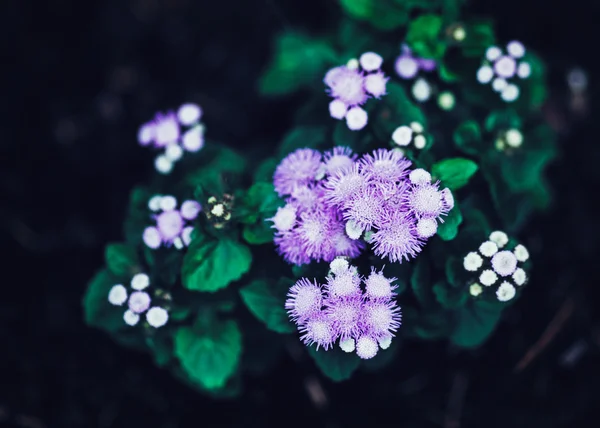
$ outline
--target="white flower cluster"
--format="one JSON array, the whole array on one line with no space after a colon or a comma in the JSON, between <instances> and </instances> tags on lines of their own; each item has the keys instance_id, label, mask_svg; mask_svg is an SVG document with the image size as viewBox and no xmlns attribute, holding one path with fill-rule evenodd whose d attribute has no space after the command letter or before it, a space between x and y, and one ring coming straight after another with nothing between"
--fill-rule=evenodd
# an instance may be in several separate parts
<instances>
[{"instance_id":1,"label":"white flower cluster","mask_svg":"<svg viewBox=\"0 0 600 428\"><path fill-rule=\"evenodd\" d=\"M518 99L520 92L519 88L514 82L515 78L525 79L529 77L531 73L531 65L527 62L522 60L526 52L525 48L522 43L515 41L511 41L506 47L506 54L498 46L492 46L487 49L485 57L481 66L477 72L477 79L480 83L485 84L491 83L493 90L499 93L502 99L507 102L512 102Z\"/></svg>"},{"instance_id":2,"label":"white flower cluster","mask_svg":"<svg viewBox=\"0 0 600 428\"><path fill-rule=\"evenodd\" d=\"M116 284L110 290L108 296L109 303L116 306L122 306L127 302L128 309L124 313L123 318L126 324L133 326L137 325L140 320L140 316L145 313L146 320L151 327L158 328L164 326L167 322L169 318L167 310L159 306L155 306L151 307L151 296L145 291L150 285L150 280L147 274L143 273L139 273L134 275L130 283L130 288L134 291L128 290L123 284Z\"/></svg>"},{"instance_id":3,"label":"white flower cluster","mask_svg":"<svg viewBox=\"0 0 600 428\"><path fill-rule=\"evenodd\" d=\"M511 128L507 130L500 133L495 143L496 149L501 150L512 149L516 149L522 146L524 138L522 132L515 128Z\"/></svg>"},{"instance_id":4,"label":"white flower cluster","mask_svg":"<svg viewBox=\"0 0 600 428\"><path fill-rule=\"evenodd\" d=\"M489 287L500 282L496 292L497 299L504 302L512 299L516 294L516 286L522 286L527 280L526 271L517 265L528 260L529 254L526 248L520 244L515 246L512 251L504 249L509 240L507 234L501 231L495 231L490 234L489 239L481 244L477 252L470 252L463 258L463 266L466 271L478 274L478 281L470 285L469 293L476 297L484 291L483 287Z\"/></svg>"},{"instance_id":5,"label":"white flower cluster","mask_svg":"<svg viewBox=\"0 0 600 428\"><path fill-rule=\"evenodd\" d=\"M394 143L398 146L403 147L407 147L412 143L415 148L419 150L423 149L427 143L426 137L423 135L424 129L423 125L417 122L413 122L408 126L404 125L397 128L392 134L392 139Z\"/></svg>"}]
</instances>

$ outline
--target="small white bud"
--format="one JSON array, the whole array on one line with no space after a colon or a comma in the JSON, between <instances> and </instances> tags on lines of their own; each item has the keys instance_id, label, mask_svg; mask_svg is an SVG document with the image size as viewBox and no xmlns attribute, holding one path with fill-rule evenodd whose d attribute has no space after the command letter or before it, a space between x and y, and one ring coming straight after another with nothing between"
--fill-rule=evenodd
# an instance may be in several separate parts
<instances>
[{"instance_id":1,"label":"small white bud","mask_svg":"<svg viewBox=\"0 0 600 428\"><path fill-rule=\"evenodd\" d=\"M333 274L337 275L341 273L346 272L349 266L349 263L345 258L341 257L336 257L330 264L330 269Z\"/></svg>"},{"instance_id":2,"label":"small white bud","mask_svg":"<svg viewBox=\"0 0 600 428\"><path fill-rule=\"evenodd\" d=\"M411 57L407 56L403 56L398 59L395 63L395 70L399 76L405 79L410 79L415 77L418 72L419 67L417 62Z\"/></svg>"},{"instance_id":3,"label":"small white bud","mask_svg":"<svg viewBox=\"0 0 600 428\"><path fill-rule=\"evenodd\" d=\"M499 58L502 54L502 52L500 48L496 46L490 46L486 51L485 55L488 60L493 62L494 61Z\"/></svg>"},{"instance_id":4,"label":"small white bud","mask_svg":"<svg viewBox=\"0 0 600 428\"><path fill-rule=\"evenodd\" d=\"M148 293L141 291L136 291L131 294L129 298L128 305L130 310L135 313L141 313L147 310L150 304L151 299Z\"/></svg>"},{"instance_id":5,"label":"small white bud","mask_svg":"<svg viewBox=\"0 0 600 428\"><path fill-rule=\"evenodd\" d=\"M146 288L150 285L150 280L148 275L144 273L139 273L135 275L134 275L131 281L131 287L136 290L142 290Z\"/></svg>"},{"instance_id":6,"label":"small white bud","mask_svg":"<svg viewBox=\"0 0 600 428\"><path fill-rule=\"evenodd\" d=\"M469 289L469 293L473 296L475 297L479 295L483 292L483 289L480 284L476 283L474 283L470 285Z\"/></svg>"},{"instance_id":7,"label":"small white bud","mask_svg":"<svg viewBox=\"0 0 600 428\"><path fill-rule=\"evenodd\" d=\"M122 284L118 284L113 286L110 290L108 295L108 299L109 303L116 306L120 306L124 304L128 296L126 288Z\"/></svg>"},{"instance_id":8,"label":"small white bud","mask_svg":"<svg viewBox=\"0 0 600 428\"><path fill-rule=\"evenodd\" d=\"M414 139L414 144L415 148L419 149L419 150L423 149L426 145L426 138L422 135L417 135Z\"/></svg>"},{"instance_id":9,"label":"small white bud","mask_svg":"<svg viewBox=\"0 0 600 428\"><path fill-rule=\"evenodd\" d=\"M170 161L175 162L179 160L180 160L183 155L183 150L177 143L173 143L168 145L165 150L165 155Z\"/></svg>"},{"instance_id":10,"label":"small white bud","mask_svg":"<svg viewBox=\"0 0 600 428\"><path fill-rule=\"evenodd\" d=\"M514 249L514 254L519 262L524 262L528 260L529 258L529 253L527 249L523 245L519 244Z\"/></svg>"},{"instance_id":11,"label":"small white bud","mask_svg":"<svg viewBox=\"0 0 600 428\"><path fill-rule=\"evenodd\" d=\"M520 78L524 79L529 77L531 74L531 67L529 63L525 62L520 62L517 68L517 74Z\"/></svg>"},{"instance_id":12,"label":"small white bud","mask_svg":"<svg viewBox=\"0 0 600 428\"><path fill-rule=\"evenodd\" d=\"M502 231L494 231L489 235L489 240L493 242L497 245L498 248L503 248L508 242L508 237L506 233Z\"/></svg>"},{"instance_id":13,"label":"small white bud","mask_svg":"<svg viewBox=\"0 0 600 428\"><path fill-rule=\"evenodd\" d=\"M494 91L499 92L503 90L507 87L508 84L506 80L498 77L499 78L494 79L492 83L492 87Z\"/></svg>"},{"instance_id":14,"label":"small white bud","mask_svg":"<svg viewBox=\"0 0 600 428\"><path fill-rule=\"evenodd\" d=\"M363 233L364 229L357 225L355 221L349 220L350 221L346 222L345 229L346 233L350 239L355 240L359 239Z\"/></svg>"},{"instance_id":15,"label":"small white bud","mask_svg":"<svg viewBox=\"0 0 600 428\"><path fill-rule=\"evenodd\" d=\"M155 328L163 327L167 322L169 318L168 313L164 308L158 307L151 307L146 314L146 319L149 325Z\"/></svg>"},{"instance_id":16,"label":"small white bud","mask_svg":"<svg viewBox=\"0 0 600 428\"><path fill-rule=\"evenodd\" d=\"M514 286L510 283L506 281L505 280L498 288L496 292L497 299L500 301L504 302L512 299L516 294L516 290Z\"/></svg>"},{"instance_id":17,"label":"small white bud","mask_svg":"<svg viewBox=\"0 0 600 428\"><path fill-rule=\"evenodd\" d=\"M418 134L424 132L424 128L423 125L418 122L415 121L410 123L410 126L413 131Z\"/></svg>"},{"instance_id":18,"label":"small white bud","mask_svg":"<svg viewBox=\"0 0 600 428\"><path fill-rule=\"evenodd\" d=\"M339 346L344 352L349 353L354 352L355 348L355 340L352 338L347 338L349 339L341 340L339 342Z\"/></svg>"},{"instance_id":19,"label":"small white bud","mask_svg":"<svg viewBox=\"0 0 600 428\"><path fill-rule=\"evenodd\" d=\"M516 61L512 57L508 56L503 56L496 61L494 65L494 69L497 76L504 78L511 78L515 75L516 71Z\"/></svg>"},{"instance_id":20,"label":"small white bud","mask_svg":"<svg viewBox=\"0 0 600 428\"><path fill-rule=\"evenodd\" d=\"M386 93L387 79L382 73L377 73L365 76L364 84L365 90L376 98L382 97Z\"/></svg>"},{"instance_id":21,"label":"small white bud","mask_svg":"<svg viewBox=\"0 0 600 428\"><path fill-rule=\"evenodd\" d=\"M463 266L465 270L472 272L476 271L482 266L483 262L482 257L478 253L474 252L470 252L464 257L463 262Z\"/></svg>"},{"instance_id":22,"label":"small white bud","mask_svg":"<svg viewBox=\"0 0 600 428\"><path fill-rule=\"evenodd\" d=\"M296 222L297 218L296 213L296 208L289 204L287 204L283 207L279 207L274 217L267 219L273 222L273 226L271 226L281 232L287 231L291 230L294 226Z\"/></svg>"},{"instance_id":23,"label":"small white bud","mask_svg":"<svg viewBox=\"0 0 600 428\"><path fill-rule=\"evenodd\" d=\"M351 70L357 70L360 64L358 59L354 58L352 58L347 62L346 67Z\"/></svg>"},{"instance_id":24,"label":"small white bud","mask_svg":"<svg viewBox=\"0 0 600 428\"><path fill-rule=\"evenodd\" d=\"M454 108L455 104L455 98L453 94L447 91L446 91L442 93L441 93L438 98L438 105L444 110L450 110Z\"/></svg>"},{"instance_id":25,"label":"small white bud","mask_svg":"<svg viewBox=\"0 0 600 428\"><path fill-rule=\"evenodd\" d=\"M179 122L184 125L188 126L193 124L199 120L201 116L202 112L201 108L197 105L192 103L183 104L179 109L177 114Z\"/></svg>"},{"instance_id":26,"label":"small white bud","mask_svg":"<svg viewBox=\"0 0 600 428\"><path fill-rule=\"evenodd\" d=\"M159 173L164 174L168 174L172 171L173 167L173 164L169 158L164 155L159 155L155 160L155 168Z\"/></svg>"},{"instance_id":27,"label":"small white bud","mask_svg":"<svg viewBox=\"0 0 600 428\"><path fill-rule=\"evenodd\" d=\"M512 84L508 84L501 92L501 97L504 101L509 102L515 101L519 96L520 92L519 88L516 85Z\"/></svg>"},{"instance_id":28,"label":"small white bud","mask_svg":"<svg viewBox=\"0 0 600 428\"><path fill-rule=\"evenodd\" d=\"M123 318L126 324L130 326L135 326L139 321L139 315L135 313L130 310L126 310L124 314Z\"/></svg>"},{"instance_id":29,"label":"small white bud","mask_svg":"<svg viewBox=\"0 0 600 428\"><path fill-rule=\"evenodd\" d=\"M185 149L189 152L196 152L202 149L204 145L204 125L197 125L185 132L182 137L182 144Z\"/></svg>"},{"instance_id":30,"label":"small white bud","mask_svg":"<svg viewBox=\"0 0 600 428\"><path fill-rule=\"evenodd\" d=\"M397 145L401 146L405 146L409 145L412 140L413 131L410 127L406 126L400 126L394 131L392 135L392 139Z\"/></svg>"},{"instance_id":31,"label":"small white bud","mask_svg":"<svg viewBox=\"0 0 600 428\"><path fill-rule=\"evenodd\" d=\"M505 139L507 144L511 147L516 148L521 146L523 141L523 137L522 133L518 130L514 129L511 129L506 132Z\"/></svg>"},{"instance_id":32,"label":"small white bud","mask_svg":"<svg viewBox=\"0 0 600 428\"><path fill-rule=\"evenodd\" d=\"M162 198L162 196L160 195L155 195L149 200L148 204L148 208L152 211L159 211L160 209L160 202Z\"/></svg>"},{"instance_id":33,"label":"small white bud","mask_svg":"<svg viewBox=\"0 0 600 428\"><path fill-rule=\"evenodd\" d=\"M524 46L521 42L517 41L512 41L508 43L507 47L507 51L512 57L516 58L520 58L524 56L526 51Z\"/></svg>"},{"instance_id":34,"label":"small white bud","mask_svg":"<svg viewBox=\"0 0 600 428\"><path fill-rule=\"evenodd\" d=\"M347 125L350 130L357 131L363 129L367 124L368 120L368 116L366 111L360 107L356 107L350 108L346 114L346 121Z\"/></svg>"},{"instance_id":35,"label":"small white bud","mask_svg":"<svg viewBox=\"0 0 600 428\"><path fill-rule=\"evenodd\" d=\"M183 218L189 220L194 220L198 215L201 210L201 205L197 201L191 200L185 200L182 205L180 211Z\"/></svg>"},{"instance_id":36,"label":"small white bud","mask_svg":"<svg viewBox=\"0 0 600 428\"><path fill-rule=\"evenodd\" d=\"M492 257L498 250L498 246L492 241L486 241L480 245L479 250L482 255L486 257Z\"/></svg>"},{"instance_id":37,"label":"small white bud","mask_svg":"<svg viewBox=\"0 0 600 428\"><path fill-rule=\"evenodd\" d=\"M356 346L356 352L358 356L362 359L370 359L374 357L377 353L379 349L378 342L377 344L376 340L369 336L363 336L358 339Z\"/></svg>"},{"instance_id":38,"label":"small white bud","mask_svg":"<svg viewBox=\"0 0 600 428\"><path fill-rule=\"evenodd\" d=\"M343 101L336 99L329 103L329 112L331 117L335 119L341 120L345 117L347 112L347 107L346 105Z\"/></svg>"},{"instance_id":39,"label":"small white bud","mask_svg":"<svg viewBox=\"0 0 600 428\"><path fill-rule=\"evenodd\" d=\"M415 82L412 88L412 93L415 99L420 102L425 102L430 99L431 93L431 87L427 81L422 78L418 78Z\"/></svg>"},{"instance_id":40,"label":"small white bud","mask_svg":"<svg viewBox=\"0 0 600 428\"><path fill-rule=\"evenodd\" d=\"M392 336L388 334L378 339L378 343L380 347L382 350L386 350L391 346L392 340Z\"/></svg>"},{"instance_id":41,"label":"small white bud","mask_svg":"<svg viewBox=\"0 0 600 428\"><path fill-rule=\"evenodd\" d=\"M180 250L184 248L184 244L182 239L180 238L182 237L176 237L173 241L173 243L174 247L178 250Z\"/></svg>"},{"instance_id":42,"label":"small white bud","mask_svg":"<svg viewBox=\"0 0 600 428\"><path fill-rule=\"evenodd\" d=\"M513 272L512 278L516 285L521 286L526 282L527 278L527 276L525 272L522 268L517 268L514 273Z\"/></svg>"},{"instance_id":43,"label":"small white bud","mask_svg":"<svg viewBox=\"0 0 600 428\"><path fill-rule=\"evenodd\" d=\"M177 200L174 196L170 195L166 195L161 198L160 203L160 208L164 211L170 211L174 210L177 206Z\"/></svg>"},{"instance_id":44,"label":"small white bud","mask_svg":"<svg viewBox=\"0 0 600 428\"><path fill-rule=\"evenodd\" d=\"M421 168L417 168L410 172L409 177L409 179L413 184L418 185L429 184L431 181L431 176L429 172Z\"/></svg>"},{"instance_id":45,"label":"small white bud","mask_svg":"<svg viewBox=\"0 0 600 428\"><path fill-rule=\"evenodd\" d=\"M493 270L487 269L481 273L479 278L479 282L485 286L490 286L494 284L497 280L498 279L497 275Z\"/></svg>"},{"instance_id":46,"label":"small white bud","mask_svg":"<svg viewBox=\"0 0 600 428\"><path fill-rule=\"evenodd\" d=\"M422 238L429 238L435 235L437 232L438 227L435 219L427 218L422 218L417 222L416 229L417 235Z\"/></svg>"},{"instance_id":47,"label":"small white bud","mask_svg":"<svg viewBox=\"0 0 600 428\"><path fill-rule=\"evenodd\" d=\"M490 82L494 76L494 72L492 68L488 65L483 65L478 69L477 74L477 80L482 84L486 84Z\"/></svg>"},{"instance_id":48,"label":"small white bud","mask_svg":"<svg viewBox=\"0 0 600 428\"><path fill-rule=\"evenodd\" d=\"M145 229L143 233L143 240L146 245L151 249L155 249L159 248L162 242L162 238L160 233L156 227L150 226Z\"/></svg>"},{"instance_id":49,"label":"small white bud","mask_svg":"<svg viewBox=\"0 0 600 428\"><path fill-rule=\"evenodd\" d=\"M186 246L189 246L191 242L192 238L191 236L194 229L194 227L190 226L188 226L183 229L181 236L181 238L183 242Z\"/></svg>"},{"instance_id":50,"label":"small white bud","mask_svg":"<svg viewBox=\"0 0 600 428\"><path fill-rule=\"evenodd\" d=\"M381 67L383 60L381 56L376 53L372 52L366 52L361 55L359 61L361 66L364 70L369 72L377 70Z\"/></svg>"}]
</instances>

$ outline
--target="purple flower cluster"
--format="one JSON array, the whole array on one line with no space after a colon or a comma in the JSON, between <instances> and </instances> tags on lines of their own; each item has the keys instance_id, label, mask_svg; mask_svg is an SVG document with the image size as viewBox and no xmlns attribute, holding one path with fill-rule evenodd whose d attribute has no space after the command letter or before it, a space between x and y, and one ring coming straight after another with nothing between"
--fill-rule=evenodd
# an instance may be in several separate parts
<instances>
[{"instance_id":1,"label":"purple flower cluster","mask_svg":"<svg viewBox=\"0 0 600 428\"><path fill-rule=\"evenodd\" d=\"M379 98L386 94L386 86L388 79L380 69L383 61L381 56L372 52L367 52L362 54L359 60L350 60L346 66L339 66L329 70L325 75L324 82L328 87L327 93L335 99L329 103L329 110L331 117L340 120L345 118L349 130L359 130L364 128L368 121L367 112L361 107L370 97Z\"/></svg>"},{"instance_id":2,"label":"purple flower cluster","mask_svg":"<svg viewBox=\"0 0 600 428\"><path fill-rule=\"evenodd\" d=\"M312 261L331 261L338 256L357 257L367 242L372 244L376 255L396 263L417 255L426 241L437 232L437 224L454 206L453 196L449 189L439 190L439 183L432 183L430 174L422 169L410 170L411 162L398 150L379 149L358 159L348 148L336 147L323 158L319 152L311 149L300 149L287 156L278 166L274 175L274 186L280 196L286 196L286 205L278 210L272 221L276 230L275 241L279 251L287 261L296 264L304 264Z\"/></svg>"},{"instance_id":3,"label":"purple flower cluster","mask_svg":"<svg viewBox=\"0 0 600 428\"><path fill-rule=\"evenodd\" d=\"M174 163L181 159L185 151L190 152L196 152L202 149L204 145L204 125L199 122L202 115L202 109L197 105L190 102L179 107L177 113L170 111L165 114L158 112L153 120L142 125L138 132L138 143L143 146L152 146L159 149L164 149L164 153L158 156L155 161L155 167L158 172L164 174L170 173Z\"/></svg>"},{"instance_id":4,"label":"purple flower cluster","mask_svg":"<svg viewBox=\"0 0 600 428\"><path fill-rule=\"evenodd\" d=\"M386 349L390 346L392 338L401 323L401 312L394 299L396 286L392 284L397 278L386 278L382 272L377 272L373 269L368 277L361 278L356 269L343 258L337 258L330 263L330 273L324 286L303 277L290 288L285 306L291 319L296 323L302 335L302 339L307 346L314 344L327 350L338 340L340 348L347 353L356 352L361 359L372 359L380 349ZM360 286L364 281L364 291Z\"/></svg>"},{"instance_id":5,"label":"purple flower cluster","mask_svg":"<svg viewBox=\"0 0 600 428\"><path fill-rule=\"evenodd\" d=\"M157 213L152 217L156 220L156 225L147 227L143 233L143 241L149 248L156 249L162 245L169 246L174 245L178 250L188 245L191 241L192 226L185 224L196 218L201 210L201 206L197 201L191 200L184 201L178 210L176 198L170 195L156 195L150 199L148 206L150 210Z\"/></svg>"},{"instance_id":6,"label":"purple flower cluster","mask_svg":"<svg viewBox=\"0 0 600 428\"><path fill-rule=\"evenodd\" d=\"M436 65L435 60L431 59L419 58L413 56L410 48L406 44L402 44L401 49L401 53L397 58L395 62L395 70L399 77L406 79L411 79L415 77L420 70L429 72L435 69Z\"/></svg>"}]
</instances>

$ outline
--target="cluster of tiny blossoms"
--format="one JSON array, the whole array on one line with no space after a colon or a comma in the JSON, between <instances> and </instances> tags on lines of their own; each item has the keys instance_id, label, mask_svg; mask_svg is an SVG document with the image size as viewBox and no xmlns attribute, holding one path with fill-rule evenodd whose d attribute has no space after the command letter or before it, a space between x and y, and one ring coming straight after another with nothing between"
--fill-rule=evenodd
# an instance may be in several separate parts
<instances>
[{"instance_id":1,"label":"cluster of tiny blossoms","mask_svg":"<svg viewBox=\"0 0 600 428\"><path fill-rule=\"evenodd\" d=\"M153 120L142 125L138 132L138 143L143 146L151 146L165 151L155 159L155 169L162 174L169 174L172 170L175 162L181 159L185 151L190 152L196 152L202 149L204 145L204 125L199 122L203 110L197 105L190 102L179 107L177 113L170 111L165 114L158 112Z\"/></svg>"},{"instance_id":2,"label":"cluster of tiny blossoms","mask_svg":"<svg viewBox=\"0 0 600 428\"><path fill-rule=\"evenodd\" d=\"M197 201L191 200L187 200L182 203L180 209L177 209L177 201L175 197L170 195L155 195L149 200L148 207L154 213L155 226L150 226L145 229L143 233L143 241L150 249L156 249L162 246L175 246L178 250L188 246L191 241L191 234L193 230L193 226L187 224L196 218L201 210L201 206Z\"/></svg>"},{"instance_id":3,"label":"cluster of tiny blossoms","mask_svg":"<svg viewBox=\"0 0 600 428\"><path fill-rule=\"evenodd\" d=\"M331 117L340 120L345 118L348 128L353 131L363 129L368 122L368 113L361 107L371 96L378 99L386 93L386 86L388 79L380 69L383 61L381 56L372 52L367 52L362 54L359 60L353 59L344 66L339 66L329 70L325 75L324 82L328 87L328 94L335 99L329 103L329 110Z\"/></svg>"},{"instance_id":4,"label":"cluster of tiny blossoms","mask_svg":"<svg viewBox=\"0 0 600 428\"><path fill-rule=\"evenodd\" d=\"M396 286L392 284L397 278L386 278L382 272L377 272L373 269L368 277L362 279L356 269L343 258L336 258L330 265L330 273L324 286L303 277L290 288L285 306L291 319L297 324L303 340L306 345L316 344L317 350L321 347L328 351L338 340L340 348L347 353L354 352L362 359L374 358L380 348L385 350L390 346L393 335L401 323L401 312L394 299ZM364 292L360 287L364 280Z\"/></svg>"},{"instance_id":5,"label":"cluster of tiny blossoms","mask_svg":"<svg viewBox=\"0 0 600 428\"><path fill-rule=\"evenodd\" d=\"M422 169L410 170L411 162L398 150L379 149L358 159L347 147L336 147L323 157L317 150L299 149L282 160L274 173L274 186L280 196L287 196L285 206L279 209L271 220L276 231L274 241L279 251L287 261L298 265L321 260L329 262L338 256L357 257L366 243L372 244L375 254L392 262L401 262L417 255L427 240L437 232L437 222L454 207L453 197L449 189L439 190L439 183L432 183L430 174Z\"/></svg>"},{"instance_id":6,"label":"cluster of tiny blossoms","mask_svg":"<svg viewBox=\"0 0 600 428\"><path fill-rule=\"evenodd\" d=\"M401 44L401 53L397 58L395 62L395 70L399 77L405 79L412 79L421 71L429 72L434 70L436 66L435 60L432 59L420 58L413 56L411 49L405 44Z\"/></svg>"},{"instance_id":7,"label":"cluster of tiny blossoms","mask_svg":"<svg viewBox=\"0 0 600 428\"><path fill-rule=\"evenodd\" d=\"M506 46L507 54L503 53L502 49L496 46L492 46L487 49L484 61L477 72L477 80L483 84L491 83L494 91L499 92L502 99L507 102L514 102L519 96L519 87L510 81L517 77L523 79L528 78L531 73L531 67L529 63L525 61L520 61L526 53L525 48L519 41L512 41Z\"/></svg>"},{"instance_id":8,"label":"cluster of tiny blossoms","mask_svg":"<svg viewBox=\"0 0 600 428\"><path fill-rule=\"evenodd\" d=\"M109 303L116 306L122 306L127 302L128 309L124 313L123 319L127 325L134 326L138 324L141 315L145 313L146 320L151 327L158 328L164 326L167 322L169 318L167 310L159 306L151 306L151 296L145 291L150 285L150 280L147 274L143 273L138 273L131 279L130 288L134 291L128 290L123 284L116 284L110 290L108 296Z\"/></svg>"},{"instance_id":9,"label":"cluster of tiny blossoms","mask_svg":"<svg viewBox=\"0 0 600 428\"><path fill-rule=\"evenodd\" d=\"M469 290L471 295L478 296L484 291L483 287L490 287L500 282L495 295L499 301L508 301L516 296L516 286L522 286L527 280L527 275L524 269L517 264L528 261L529 254L526 248L520 244L516 245L512 250L505 249L509 241L508 236L503 231L495 231L490 234L489 239L481 244L477 252L470 252L464 257L463 264L465 271L478 274L478 281L471 284Z\"/></svg>"}]
</instances>

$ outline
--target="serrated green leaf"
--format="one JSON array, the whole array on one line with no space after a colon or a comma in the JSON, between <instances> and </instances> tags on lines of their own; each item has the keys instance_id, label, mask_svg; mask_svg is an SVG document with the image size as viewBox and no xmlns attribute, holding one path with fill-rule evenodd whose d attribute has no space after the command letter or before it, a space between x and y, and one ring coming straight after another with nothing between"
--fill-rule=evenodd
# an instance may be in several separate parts
<instances>
[{"instance_id":1,"label":"serrated green leaf","mask_svg":"<svg viewBox=\"0 0 600 428\"><path fill-rule=\"evenodd\" d=\"M273 57L260 79L258 89L261 94L275 96L289 94L305 86L315 83L322 78L327 68L335 64L338 59L336 53L330 45L324 40L313 38L297 32L289 32L279 36L277 40Z\"/></svg>"},{"instance_id":2,"label":"serrated green leaf","mask_svg":"<svg viewBox=\"0 0 600 428\"><path fill-rule=\"evenodd\" d=\"M461 224L463 220L462 213L457 202L455 202L455 205L445 218L443 223L439 224L437 234L442 240L447 241L453 240L458 234L458 229Z\"/></svg>"},{"instance_id":3,"label":"serrated green leaf","mask_svg":"<svg viewBox=\"0 0 600 428\"><path fill-rule=\"evenodd\" d=\"M135 248L126 244L120 243L111 243L106 246L105 251L105 258L108 269L117 277L121 277L125 278L134 275L138 268L139 260Z\"/></svg>"},{"instance_id":4,"label":"serrated green leaf","mask_svg":"<svg viewBox=\"0 0 600 428\"><path fill-rule=\"evenodd\" d=\"M241 278L250 268L253 256L247 246L227 237L219 239L206 238L192 241L183 260L182 267L182 282L185 287L195 291L214 292L226 287L232 282Z\"/></svg>"},{"instance_id":5,"label":"serrated green leaf","mask_svg":"<svg viewBox=\"0 0 600 428\"><path fill-rule=\"evenodd\" d=\"M432 175L441 181L444 187L447 187L453 191L461 188L467 184L470 179L478 170L478 165L474 162L468 159L462 158L447 158L449 159L444 159L434 164L431 170Z\"/></svg>"},{"instance_id":6,"label":"serrated green leaf","mask_svg":"<svg viewBox=\"0 0 600 428\"><path fill-rule=\"evenodd\" d=\"M182 327L177 330L174 337L174 351L184 370L191 379L207 389L219 389L224 387L227 381L236 371L242 351L242 336L236 322L232 320L220 321L214 319L208 328L201 331L196 331L190 327Z\"/></svg>"},{"instance_id":7,"label":"serrated green leaf","mask_svg":"<svg viewBox=\"0 0 600 428\"><path fill-rule=\"evenodd\" d=\"M473 120L467 120L459 125L453 134L453 139L457 147L464 152L471 155L477 155L484 149L482 141L481 129L478 123Z\"/></svg>"},{"instance_id":8,"label":"serrated green leaf","mask_svg":"<svg viewBox=\"0 0 600 428\"><path fill-rule=\"evenodd\" d=\"M89 283L83 298L83 305L85 321L88 325L98 327L108 331L113 332L125 327L123 319L123 309L112 305L108 302L108 296L111 289L116 283L109 271L105 269L96 273Z\"/></svg>"},{"instance_id":9,"label":"serrated green leaf","mask_svg":"<svg viewBox=\"0 0 600 428\"><path fill-rule=\"evenodd\" d=\"M484 342L494 330L500 318L503 307L498 302L492 303L481 300L470 300L468 304L462 308L457 313L456 325L450 337L453 343L461 347L470 348L476 347Z\"/></svg>"},{"instance_id":10,"label":"serrated green leaf","mask_svg":"<svg viewBox=\"0 0 600 428\"><path fill-rule=\"evenodd\" d=\"M240 294L242 299L253 315L265 324L269 329L278 333L290 333L296 331L296 327L289 320L288 315L285 309L285 303L288 287L282 287L280 283L276 285L270 283L265 280L256 280L245 286L240 289Z\"/></svg>"},{"instance_id":11,"label":"serrated green leaf","mask_svg":"<svg viewBox=\"0 0 600 428\"><path fill-rule=\"evenodd\" d=\"M434 59L438 60L443 57L447 46L442 36L443 19L440 15L424 14L410 21L406 38L406 42L411 48L417 57Z\"/></svg>"},{"instance_id":12,"label":"serrated green leaf","mask_svg":"<svg viewBox=\"0 0 600 428\"><path fill-rule=\"evenodd\" d=\"M354 353L344 353L338 346L334 346L333 349L325 350L321 348L317 351L315 346L309 346L308 352L324 375L336 382L344 381L350 378L353 373L358 367L360 363L359 357Z\"/></svg>"}]
</instances>

